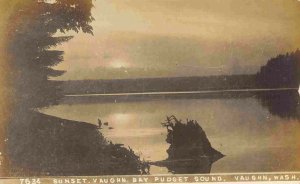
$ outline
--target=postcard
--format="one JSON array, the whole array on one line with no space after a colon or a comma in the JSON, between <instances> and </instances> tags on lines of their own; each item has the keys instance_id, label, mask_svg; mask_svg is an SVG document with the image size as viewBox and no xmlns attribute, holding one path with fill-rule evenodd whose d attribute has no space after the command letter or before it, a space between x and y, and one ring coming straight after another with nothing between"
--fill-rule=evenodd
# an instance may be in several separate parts
<instances>
[{"instance_id":1,"label":"postcard","mask_svg":"<svg viewBox=\"0 0 300 184\"><path fill-rule=\"evenodd\" d=\"M0 136L0 184L98 184L137 183L268 183L292 183L299 184L300 180L300 28L300 0L25 0L0 0L0 50L1 55L0 96L1 121Z\"/></svg>"}]
</instances>

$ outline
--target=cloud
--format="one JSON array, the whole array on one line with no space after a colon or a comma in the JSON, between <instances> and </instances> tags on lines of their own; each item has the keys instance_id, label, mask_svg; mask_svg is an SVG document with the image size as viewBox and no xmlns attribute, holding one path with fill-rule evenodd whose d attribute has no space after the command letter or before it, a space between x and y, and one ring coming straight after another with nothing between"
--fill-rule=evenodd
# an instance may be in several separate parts
<instances>
[{"instance_id":1,"label":"cloud","mask_svg":"<svg viewBox=\"0 0 300 184\"><path fill-rule=\"evenodd\" d=\"M300 27L298 23L300 18L300 7L298 2L291 0L275 0L271 1L257 0L191 0L187 2L182 0L147 1L132 0L116 1L98 0L93 11L96 20L93 24L95 36L79 34L72 40L60 47L65 53L65 61L57 68L67 70L67 74L62 79L69 79L73 77L90 78L126 78L154 76L160 77L165 76L210 75L247 73L253 73L270 58L278 54L292 51L299 47L300 35ZM127 74L119 70L122 66L126 67ZM78 72L83 74L76 76Z\"/></svg>"}]
</instances>

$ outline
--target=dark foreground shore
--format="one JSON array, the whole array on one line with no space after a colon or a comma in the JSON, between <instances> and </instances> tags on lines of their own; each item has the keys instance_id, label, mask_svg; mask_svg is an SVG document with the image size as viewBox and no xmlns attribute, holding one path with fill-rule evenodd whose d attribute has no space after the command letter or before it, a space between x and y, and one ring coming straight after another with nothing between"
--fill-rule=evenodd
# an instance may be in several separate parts
<instances>
[{"instance_id":1,"label":"dark foreground shore","mask_svg":"<svg viewBox=\"0 0 300 184\"><path fill-rule=\"evenodd\" d=\"M88 123L68 120L55 117L31 111L15 115L8 128L7 149L7 157L9 161L8 167L12 176L27 176L31 175L38 176L57 175L55 176L78 175L90 175L145 174L146 163L142 162L138 156L131 150L107 141L99 131L96 126Z\"/></svg>"}]
</instances>

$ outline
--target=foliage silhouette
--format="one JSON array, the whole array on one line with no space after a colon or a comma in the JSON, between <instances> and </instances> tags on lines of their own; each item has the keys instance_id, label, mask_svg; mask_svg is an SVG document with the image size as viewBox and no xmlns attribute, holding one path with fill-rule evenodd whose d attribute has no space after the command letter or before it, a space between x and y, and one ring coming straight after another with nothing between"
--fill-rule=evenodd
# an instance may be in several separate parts
<instances>
[{"instance_id":1,"label":"foliage silhouette","mask_svg":"<svg viewBox=\"0 0 300 184\"><path fill-rule=\"evenodd\" d=\"M288 53L285 55L278 55L277 57L273 58L270 59L265 66L262 66L260 70L257 74L256 79L258 86L264 88L269 88L290 87L294 87L298 88L300 83L300 50L298 49L294 52Z\"/></svg>"},{"instance_id":2,"label":"foliage silhouette","mask_svg":"<svg viewBox=\"0 0 300 184\"><path fill-rule=\"evenodd\" d=\"M51 68L63 61L63 51L53 50L54 47L71 39L73 36L54 36L58 31L62 32L71 31L79 32L81 30L85 33L92 33L92 28L90 24L93 19L91 12L91 8L93 7L92 0L56 0L51 3L39 0L32 0L30 1L18 2L15 8L14 13L10 18L8 29L7 36L11 38L8 45L11 63L15 72L13 77L15 90L16 103L24 108L37 108L57 104L62 95L59 82L50 81L49 78L62 75L65 72Z\"/></svg>"},{"instance_id":3,"label":"foliage silhouette","mask_svg":"<svg viewBox=\"0 0 300 184\"><path fill-rule=\"evenodd\" d=\"M170 172L179 174L190 173L209 173L211 168L212 163L224 157L224 155L218 151L211 147L211 145L205 133L197 121L193 120L186 120L186 123L182 123L182 121L177 119L174 115L166 118L166 121L161 125L167 128L168 133L166 141L170 146L167 151L169 157L165 160L153 163L154 165L163 166L167 167Z\"/></svg>"}]
</instances>

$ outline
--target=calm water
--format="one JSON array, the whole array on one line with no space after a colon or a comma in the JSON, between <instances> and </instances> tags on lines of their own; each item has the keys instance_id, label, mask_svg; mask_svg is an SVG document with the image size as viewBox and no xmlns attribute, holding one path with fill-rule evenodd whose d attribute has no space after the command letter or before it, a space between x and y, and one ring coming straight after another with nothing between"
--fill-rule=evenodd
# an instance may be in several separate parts
<instances>
[{"instance_id":1,"label":"calm water","mask_svg":"<svg viewBox=\"0 0 300 184\"><path fill-rule=\"evenodd\" d=\"M255 98L247 97L249 98L190 99L186 98L160 99L143 98L136 101L133 96L130 100L97 100L92 103L81 101L73 103L57 105L41 111L47 114L56 116L67 119L89 122L96 125L98 117L104 122L108 122L109 126L103 126L102 132L107 138L115 143L120 143L130 147L147 160L154 161L162 160L167 158L166 149L170 146L165 142L167 131L159 124L164 121L167 115L175 115L181 119L195 119L202 126L214 148L226 155L226 156L212 165L211 172L253 172L276 171L291 171L300 169L300 123L298 118L291 118L284 112L284 116L274 114L274 107L265 108L270 102L261 102ZM167 168L151 167L151 173L168 173ZM298 113L299 107L295 104L292 109ZM275 101L275 105L283 105Z\"/></svg>"}]
</instances>

